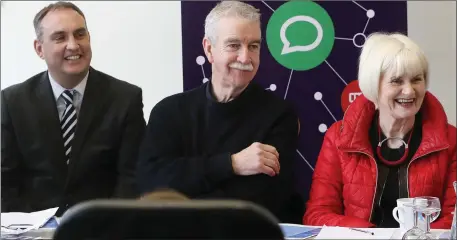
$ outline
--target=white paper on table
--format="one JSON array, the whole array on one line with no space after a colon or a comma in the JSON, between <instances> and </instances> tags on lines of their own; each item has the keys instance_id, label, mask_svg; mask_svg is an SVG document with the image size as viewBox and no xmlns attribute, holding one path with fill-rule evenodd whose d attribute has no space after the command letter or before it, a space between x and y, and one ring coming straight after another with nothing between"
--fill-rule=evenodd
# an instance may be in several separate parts
<instances>
[{"instance_id":1,"label":"white paper on table","mask_svg":"<svg viewBox=\"0 0 457 240\"><path fill-rule=\"evenodd\" d=\"M373 232L375 235L354 230L350 228L342 227L333 227L323 226L320 232L314 239L390 239L395 230L396 229L360 229L360 230Z\"/></svg>"},{"instance_id":2,"label":"white paper on table","mask_svg":"<svg viewBox=\"0 0 457 240\"><path fill-rule=\"evenodd\" d=\"M28 213L21 212L17 212L1 213L1 234L11 234L15 235L30 231L30 230L37 229L41 227L50 219L54 216L58 208L53 208L45 210ZM22 228L18 228L18 226L22 226Z\"/></svg>"}]
</instances>

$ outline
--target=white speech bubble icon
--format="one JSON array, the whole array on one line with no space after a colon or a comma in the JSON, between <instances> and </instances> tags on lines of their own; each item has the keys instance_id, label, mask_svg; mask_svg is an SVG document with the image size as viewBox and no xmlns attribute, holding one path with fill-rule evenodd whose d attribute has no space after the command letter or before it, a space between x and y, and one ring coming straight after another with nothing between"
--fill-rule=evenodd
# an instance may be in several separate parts
<instances>
[{"instance_id":1,"label":"white speech bubble icon","mask_svg":"<svg viewBox=\"0 0 457 240\"><path fill-rule=\"evenodd\" d=\"M280 38L284 45L281 54L282 55L294 52L300 51L304 52L312 50L318 46L322 40L323 36L323 29L319 22L315 19L309 16L299 15L300 16L295 16L288 19L282 26L280 30ZM286 31L289 26L294 23L299 21L303 21L308 22L314 25L314 26L317 30L317 36L314 42L308 45L302 46L303 45L294 46L290 47L290 43L287 38L286 35Z\"/></svg>"}]
</instances>

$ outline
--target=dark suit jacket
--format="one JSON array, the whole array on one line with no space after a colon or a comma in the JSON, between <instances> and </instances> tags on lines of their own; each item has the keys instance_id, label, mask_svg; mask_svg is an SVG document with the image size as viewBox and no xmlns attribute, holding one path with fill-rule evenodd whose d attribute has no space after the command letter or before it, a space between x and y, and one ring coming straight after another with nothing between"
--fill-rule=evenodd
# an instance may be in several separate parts
<instances>
[{"instance_id":1,"label":"dark suit jacket","mask_svg":"<svg viewBox=\"0 0 457 240\"><path fill-rule=\"evenodd\" d=\"M145 125L143 112L142 91L139 87L117 79L91 68L89 74L77 123L75 136L72 146L72 154L69 165L66 164L59 118L54 97L47 72L42 72L19 84L9 87L1 92L1 207L2 212L13 211L35 211L48 208L59 207L58 215L73 205L82 201L99 198L123 197L137 197L134 176L139 144L143 136Z\"/></svg>"}]
</instances>

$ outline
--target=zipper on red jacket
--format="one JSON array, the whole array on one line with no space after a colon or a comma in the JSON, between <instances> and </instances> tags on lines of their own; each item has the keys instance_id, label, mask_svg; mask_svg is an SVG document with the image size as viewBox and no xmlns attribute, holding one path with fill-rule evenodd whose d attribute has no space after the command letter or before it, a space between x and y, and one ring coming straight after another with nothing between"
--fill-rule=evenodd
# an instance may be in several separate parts
<instances>
[{"instance_id":1,"label":"zipper on red jacket","mask_svg":"<svg viewBox=\"0 0 457 240\"><path fill-rule=\"evenodd\" d=\"M340 134L343 129L344 121L344 120L346 113L347 112L349 108L352 104L349 104L347 108L346 107L346 111L344 111L342 121L341 120L340 132Z\"/></svg>"},{"instance_id":2,"label":"zipper on red jacket","mask_svg":"<svg viewBox=\"0 0 457 240\"><path fill-rule=\"evenodd\" d=\"M408 198L410 197L409 184L409 168L412 162L416 160L432 153L433 153L448 149L449 147L448 145L447 147L431 151L423 154L414 158L408 163L407 170L407 177L406 175L407 186Z\"/></svg>"},{"instance_id":3,"label":"zipper on red jacket","mask_svg":"<svg viewBox=\"0 0 457 240\"><path fill-rule=\"evenodd\" d=\"M359 151L350 150L345 152L355 152L364 154L374 161L375 166L376 170L375 183L375 188L372 200L372 205L371 205L369 221L371 224L373 210L375 197L376 196L378 180L378 168L377 163L374 157L369 154L365 152ZM349 104L344 113L343 116L341 123L340 129L340 133L341 133L344 127L344 119L349 108L352 104Z\"/></svg>"},{"instance_id":4,"label":"zipper on red jacket","mask_svg":"<svg viewBox=\"0 0 457 240\"><path fill-rule=\"evenodd\" d=\"M344 151L347 152L352 152L361 153L366 155L371 159L374 161L375 165L376 172L375 181L375 188L372 200L372 205L371 205L369 221L371 224L373 210L375 197L376 196L378 180L378 168L377 163L374 157L369 154L365 152L352 150L348 150L350 151Z\"/></svg>"}]
</instances>

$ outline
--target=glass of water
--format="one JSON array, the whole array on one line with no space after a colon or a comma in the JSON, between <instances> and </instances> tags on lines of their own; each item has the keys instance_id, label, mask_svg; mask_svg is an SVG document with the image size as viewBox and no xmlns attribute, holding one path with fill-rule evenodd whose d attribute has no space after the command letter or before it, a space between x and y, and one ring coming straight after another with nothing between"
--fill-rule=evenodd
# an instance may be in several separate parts
<instances>
[{"instance_id":1,"label":"glass of water","mask_svg":"<svg viewBox=\"0 0 457 240\"><path fill-rule=\"evenodd\" d=\"M414 202L416 203L417 202L420 207L420 211L425 215L426 225L426 230L425 234L428 238L433 239L435 239L434 238L430 231L430 223L436 220L438 217L441 210L441 207L439 198L435 197L428 196L424 196L422 197L418 197L414 198Z\"/></svg>"},{"instance_id":2,"label":"glass of water","mask_svg":"<svg viewBox=\"0 0 457 240\"><path fill-rule=\"evenodd\" d=\"M412 205L414 217L414 227L405 232L402 238L402 240L419 240L417 239L424 240L430 240L430 238L426 236L424 231L418 227L418 219L420 214L422 214L421 210L422 206L421 207L420 203L416 202L412 204Z\"/></svg>"}]
</instances>

